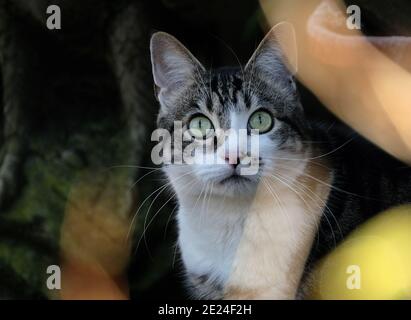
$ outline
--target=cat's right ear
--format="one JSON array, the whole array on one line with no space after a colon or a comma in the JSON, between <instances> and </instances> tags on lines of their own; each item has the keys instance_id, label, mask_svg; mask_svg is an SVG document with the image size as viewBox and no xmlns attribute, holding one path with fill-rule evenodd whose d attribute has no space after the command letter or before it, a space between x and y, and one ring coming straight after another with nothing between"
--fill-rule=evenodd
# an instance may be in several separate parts
<instances>
[{"instance_id":1,"label":"cat's right ear","mask_svg":"<svg viewBox=\"0 0 411 320\"><path fill-rule=\"evenodd\" d=\"M279 74L283 76L289 74L294 75L298 72L297 45L295 31L293 25L287 22L280 22L271 29L264 38L245 67L245 70L248 70L252 72L257 72L265 78L270 80ZM283 66L287 68L282 68Z\"/></svg>"},{"instance_id":2,"label":"cat's right ear","mask_svg":"<svg viewBox=\"0 0 411 320\"><path fill-rule=\"evenodd\" d=\"M191 52L174 37L164 32L157 32L152 36L150 44L152 68L157 97L160 102L166 102L170 98L179 94L194 82L198 73L204 71L204 68Z\"/></svg>"}]
</instances>

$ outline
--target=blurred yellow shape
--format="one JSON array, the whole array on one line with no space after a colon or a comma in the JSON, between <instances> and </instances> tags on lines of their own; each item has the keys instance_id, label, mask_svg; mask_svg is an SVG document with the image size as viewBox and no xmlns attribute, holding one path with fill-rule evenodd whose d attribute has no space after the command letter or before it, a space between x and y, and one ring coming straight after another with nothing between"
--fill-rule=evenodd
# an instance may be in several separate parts
<instances>
[{"instance_id":1,"label":"blurred yellow shape","mask_svg":"<svg viewBox=\"0 0 411 320\"><path fill-rule=\"evenodd\" d=\"M80 183L73 187L67 206L65 217L61 232L62 276L61 299L128 299L128 287L125 272L128 265L130 253L130 244L128 240L128 233L130 226L130 220L128 216L130 205L130 201L127 197L129 193L126 187L122 187L120 182L107 175L88 174L81 178Z\"/></svg>"},{"instance_id":2,"label":"blurred yellow shape","mask_svg":"<svg viewBox=\"0 0 411 320\"><path fill-rule=\"evenodd\" d=\"M403 206L386 211L353 232L346 241L318 264L315 270L313 280L314 288L309 297L315 299L411 299L411 206Z\"/></svg>"},{"instance_id":3,"label":"blurred yellow shape","mask_svg":"<svg viewBox=\"0 0 411 320\"><path fill-rule=\"evenodd\" d=\"M298 46L298 79L310 90L337 116L367 138L392 155L411 165L411 114L410 99L411 76L408 70L411 70L411 37L364 37L360 31L347 29L346 25L347 15L345 5L339 0L259 0L268 21L272 26L284 21L290 22L295 30ZM282 49L288 45L279 39Z\"/></svg>"}]
</instances>

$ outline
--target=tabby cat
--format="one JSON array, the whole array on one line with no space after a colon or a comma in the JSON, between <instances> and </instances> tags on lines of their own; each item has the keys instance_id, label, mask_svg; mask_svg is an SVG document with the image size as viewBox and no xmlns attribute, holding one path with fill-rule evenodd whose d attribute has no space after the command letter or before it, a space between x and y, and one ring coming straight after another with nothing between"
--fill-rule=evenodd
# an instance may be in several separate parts
<instances>
[{"instance_id":1,"label":"tabby cat","mask_svg":"<svg viewBox=\"0 0 411 320\"><path fill-rule=\"evenodd\" d=\"M298 94L294 75L297 69L294 33L289 25L283 23L273 28L262 41L247 64L243 67L208 70L173 36L160 32L153 35L151 41L151 55L156 92L160 107L158 127L168 130L172 135L160 143L172 145L163 153L182 153L189 142L195 146L182 163L165 163L163 169L175 192L179 207L177 216L179 236L178 242L189 286L194 298L217 299L293 299L304 296L313 264L331 250L350 232L366 219L395 204L410 202L410 169L387 155L354 133L347 133L338 127L311 121L306 117ZM251 137L234 144L229 142L232 133L241 130L258 131L258 157L249 153ZM181 121L181 131L193 138L180 144L174 143L175 121ZM240 170L249 164L250 159L258 162L258 170L251 175L242 175ZM280 45L277 37L286 37L287 46ZM222 138L217 134L218 130L232 132Z\"/></svg>"}]
</instances>

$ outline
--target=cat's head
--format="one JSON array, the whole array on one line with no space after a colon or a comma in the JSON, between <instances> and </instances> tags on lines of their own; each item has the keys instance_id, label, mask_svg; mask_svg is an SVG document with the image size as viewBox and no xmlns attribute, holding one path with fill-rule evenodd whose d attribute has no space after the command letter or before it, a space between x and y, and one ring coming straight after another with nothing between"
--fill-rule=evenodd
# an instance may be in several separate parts
<instances>
[{"instance_id":1,"label":"cat's head","mask_svg":"<svg viewBox=\"0 0 411 320\"><path fill-rule=\"evenodd\" d=\"M203 66L181 43L171 35L161 32L154 34L151 40L151 57L157 98L160 104L158 127L167 130L172 134L167 138L163 138L163 154L169 154L170 162L163 167L173 184L181 183L193 192L198 192L206 186L212 185L215 193L233 195L252 191L263 177L285 171L286 166L297 168L298 160L306 151L304 142L307 130L302 107L298 97L294 75L296 71L296 46L292 26L283 23L273 28L262 41L245 67L206 70ZM258 153L251 153L253 139L250 133L258 129ZM254 174L242 175L240 171L252 163L258 166ZM175 154L183 154L187 157L179 164L173 161ZM184 136L182 143L175 143L174 136ZM176 121L181 124L180 130L175 127ZM282 36L280 47L278 40Z\"/></svg>"}]
</instances>

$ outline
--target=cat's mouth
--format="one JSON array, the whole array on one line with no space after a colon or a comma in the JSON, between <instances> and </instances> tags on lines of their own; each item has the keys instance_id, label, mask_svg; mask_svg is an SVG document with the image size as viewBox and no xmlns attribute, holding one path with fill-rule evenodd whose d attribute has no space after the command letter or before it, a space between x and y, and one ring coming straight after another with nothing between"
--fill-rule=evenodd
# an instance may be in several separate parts
<instances>
[{"instance_id":1,"label":"cat's mouth","mask_svg":"<svg viewBox=\"0 0 411 320\"><path fill-rule=\"evenodd\" d=\"M236 173L233 173L233 174L223 179L218 183L222 185L229 184L238 183L242 183L251 181L250 179L244 176L242 176Z\"/></svg>"}]
</instances>

